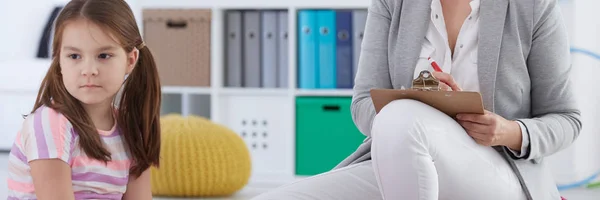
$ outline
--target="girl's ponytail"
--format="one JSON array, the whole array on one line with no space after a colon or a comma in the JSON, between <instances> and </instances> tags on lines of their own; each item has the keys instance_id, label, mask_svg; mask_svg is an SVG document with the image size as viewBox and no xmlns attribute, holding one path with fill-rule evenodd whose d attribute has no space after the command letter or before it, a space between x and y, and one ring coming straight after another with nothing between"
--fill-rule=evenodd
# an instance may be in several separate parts
<instances>
[{"instance_id":1,"label":"girl's ponytail","mask_svg":"<svg viewBox=\"0 0 600 200\"><path fill-rule=\"evenodd\" d=\"M119 103L119 110L118 123L124 134L125 142L128 147L132 159L132 166L130 169L130 173L135 176L141 175L141 173L152 165L158 166L160 153L160 117L161 95L161 86L157 69L156 64L150 50L141 40L136 46L139 50L139 55L138 62L125 82L123 91Z\"/></svg>"}]
</instances>

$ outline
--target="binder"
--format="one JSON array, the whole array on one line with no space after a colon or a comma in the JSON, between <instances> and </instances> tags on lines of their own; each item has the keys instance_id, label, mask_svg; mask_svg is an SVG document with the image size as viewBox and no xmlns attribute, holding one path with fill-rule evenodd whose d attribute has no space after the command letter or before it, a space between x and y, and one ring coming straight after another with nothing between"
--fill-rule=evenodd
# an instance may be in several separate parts
<instances>
[{"instance_id":1,"label":"binder","mask_svg":"<svg viewBox=\"0 0 600 200\"><path fill-rule=\"evenodd\" d=\"M353 84L353 60L352 56L353 52L352 41L352 11L346 11L338 10L336 13L336 28L337 32L336 37L336 79L337 88L352 88Z\"/></svg>"},{"instance_id":2,"label":"binder","mask_svg":"<svg viewBox=\"0 0 600 200\"><path fill-rule=\"evenodd\" d=\"M356 74L358 70L358 63L359 61L362 42L365 27L367 15L367 11L365 10L355 10L354 9L352 18L353 40L353 81L356 76Z\"/></svg>"},{"instance_id":3,"label":"binder","mask_svg":"<svg viewBox=\"0 0 600 200\"><path fill-rule=\"evenodd\" d=\"M262 36L260 48L261 54L261 86L265 88L276 88L277 76L277 41L276 37L278 29L277 28L277 11L262 11L261 14L261 38Z\"/></svg>"},{"instance_id":4,"label":"binder","mask_svg":"<svg viewBox=\"0 0 600 200\"><path fill-rule=\"evenodd\" d=\"M317 86L321 89L332 89L336 88L336 22L336 18L335 11L331 10L318 10L317 13L318 40L318 65L317 63L318 73Z\"/></svg>"},{"instance_id":5,"label":"binder","mask_svg":"<svg viewBox=\"0 0 600 200\"><path fill-rule=\"evenodd\" d=\"M288 21L288 11L278 11L277 16L277 27L278 31L277 38L277 63L278 61L277 68L277 87L282 88L287 88L289 79L288 78L288 67L289 69L288 50L289 46L288 41L288 28L289 30Z\"/></svg>"},{"instance_id":6,"label":"binder","mask_svg":"<svg viewBox=\"0 0 600 200\"><path fill-rule=\"evenodd\" d=\"M261 26L261 19L259 11L243 11L243 32L244 36L243 43L243 84L244 87L260 87L261 83L261 54L260 50L261 40L260 34Z\"/></svg>"},{"instance_id":7,"label":"binder","mask_svg":"<svg viewBox=\"0 0 600 200\"><path fill-rule=\"evenodd\" d=\"M305 89L310 89L317 88L317 74L318 76L317 65L318 56L317 47L317 14L315 10L300 10L298 13L298 25L297 29L298 41L298 88Z\"/></svg>"},{"instance_id":8,"label":"binder","mask_svg":"<svg viewBox=\"0 0 600 200\"><path fill-rule=\"evenodd\" d=\"M226 35L226 57L225 61L226 63L226 67L225 71L226 75L226 81L225 86L230 87L242 87L242 83L243 79L242 74L242 37L243 39L242 30L242 15L241 11L228 11L226 15Z\"/></svg>"},{"instance_id":9,"label":"binder","mask_svg":"<svg viewBox=\"0 0 600 200\"><path fill-rule=\"evenodd\" d=\"M370 90L371 97L377 114L379 113L383 107L393 100L402 99L411 99L419 101L429 105L443 112L451 117L455 117L457 114L461 113L484 114L484 109L481 94L477 92L463 91L443 91L439 89L439 82L427 69L420 72L418 77L413 80L412 85L410 89L374 89Z\"/></svg>"}]
</instances>

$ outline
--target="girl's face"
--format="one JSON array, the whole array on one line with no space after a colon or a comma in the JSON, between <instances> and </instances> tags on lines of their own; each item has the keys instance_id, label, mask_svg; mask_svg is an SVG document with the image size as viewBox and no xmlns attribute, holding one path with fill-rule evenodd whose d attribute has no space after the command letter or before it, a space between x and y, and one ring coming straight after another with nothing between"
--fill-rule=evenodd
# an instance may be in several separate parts
<instances>
[{"instance_id":1,"label":"girl's face","mask_svg":"<svg viewBox=\"0 0 600 200\"><path fill-rule=\"evenodd\" d=\"M66 23L62 35L62 43L60 49L60 56L59 61L64 84L69 93L85 105L92 105L104 103L110 104L123 83L125 76L132 71L138 58L138 50L136 49L129 53L124 50L114 37L109 34L99 26L84 19L80 19Z\"/></svg>"}]
</instances>

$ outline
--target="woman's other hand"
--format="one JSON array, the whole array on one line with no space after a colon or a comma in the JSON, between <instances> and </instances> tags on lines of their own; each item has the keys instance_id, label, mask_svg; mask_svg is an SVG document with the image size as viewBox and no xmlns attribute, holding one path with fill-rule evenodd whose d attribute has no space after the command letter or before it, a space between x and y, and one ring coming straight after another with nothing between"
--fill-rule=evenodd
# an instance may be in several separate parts
<instances>
[{"instance_id":1,"label":"woman's other hand","mask_svg":"<svg viewBox=\"0 0 600 200\"><path fill-rule=\"evenodd\" d=\"M442 72L433 71L432 74L434 77L440 81L440 90L445 91L462 91L462 90L455 81L453 77L449 74Z\"/></svg>"},{"instance_id":2,"label":"woman's other hand","mask_svg":"<svg viewBox=\"0 0 600 200\"><path fill-rule=\"evenodd\" d=\"M477 143L486 146L497 146L499 145L508 147L513 150L520 151L522 143L522 133L518 122L514 121L508 120L492 112L485 110L485 114L458 114L456 117L459 123Z\"/></svg>"}]
</instances>

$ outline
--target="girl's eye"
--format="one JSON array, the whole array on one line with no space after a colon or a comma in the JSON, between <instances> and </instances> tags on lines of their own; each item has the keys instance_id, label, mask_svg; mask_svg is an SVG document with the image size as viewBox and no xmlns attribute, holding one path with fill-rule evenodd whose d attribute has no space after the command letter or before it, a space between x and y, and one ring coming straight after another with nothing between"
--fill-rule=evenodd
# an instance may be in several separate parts
<instances>
[{"instance_id":1,"label":"girl's eye","mask_svg":"<svg viewBox=\"0 0 600 200\"><path fill-rule=\"evenodd\" d=\"M70 54L68 57L72 59L79 59L82 57L80 55L76 54Z\"/></svg>"},{"instance_id":2,"label":"girl's eye","mask_svg":"<svg viewBox=\"0 0 600 200\"><path fill-rule=\"evenodd\" d=\"M105 53L101 54L98 56L98 58L103 59L108 59L113 56L110 55L108 54L103 54Z\"/></svg>"}]
</instances>

